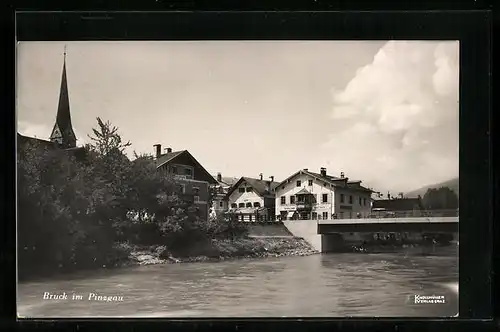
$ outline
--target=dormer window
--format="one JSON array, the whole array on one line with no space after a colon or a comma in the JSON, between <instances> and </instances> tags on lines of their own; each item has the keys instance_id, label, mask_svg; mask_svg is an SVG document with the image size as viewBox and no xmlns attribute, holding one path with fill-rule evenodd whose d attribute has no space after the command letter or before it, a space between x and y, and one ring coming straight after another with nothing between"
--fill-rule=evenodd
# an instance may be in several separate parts
<instances>
[{"instance_id":1,"label":"dormer window","mask_svg":"<svg viewBox=\"0 0 500 332\"><path fill-rule=\"evenodd\" d=\"M245 188L241 187L240 186L239 191L240 193L244 193L245 192Z\"/></svg>"},{"instance_id":2,"label":"dormer window","mask_svg":"<svg viewBox=\"0 0 500 332\"><path fill-rule=\"evenodd\" d=\"M246 192L251 192L252 191L252 187L247 187L246 190Z\"/></svg>"},{"instance_id":3,"label":"dormer window","mask_svg":"<svg viewBox=\"0 0 500 332\"><path fill-rule=\"evenodd\" d=\"M252 207L252 203L248 202L250 203L246 203L246 207L249 208L247 207Z\"/></svg>"},{"instance_id":4,"label":"dormer window","mask_svg":"<svg viewBox=\"0 0 500 332\"><path fill-rule=\"evenodd\" d=\"M231 208L236 208L239 206L235 203L232 203L231 206Z\"/></svg>"},{"instance_id":5,"label":"dormer window","mask_svg":"<svg viewBox=\"0 0 500 332\"><path fill-rule=\"evenodd\" d=\"M239 208L244 208L245 206L245 204L243 203L239 203L238 207L239 205Z\"/></svg>"},{"instance_id":6,"label":"dormer window","mask_svg":"<svg viewBox=\"0 0 500 332\"><path fill-rule=\"evenodd\" d=\"M260 207L260 202L254 202L253 206L256 207Z\"/></svg>"}]
</instances>

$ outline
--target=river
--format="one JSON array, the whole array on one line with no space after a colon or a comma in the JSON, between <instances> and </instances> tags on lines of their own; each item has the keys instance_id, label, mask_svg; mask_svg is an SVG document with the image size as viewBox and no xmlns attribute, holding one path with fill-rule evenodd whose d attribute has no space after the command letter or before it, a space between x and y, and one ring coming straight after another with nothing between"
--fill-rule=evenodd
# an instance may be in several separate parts
<instances>
[{"instance_id":1,"label":"river","mask_svg":"<svg viewBox=\"0 0 500 332\"><path fill-rule=\"evenodd\" d=\"M128 267L119 269L85 272L43 281L20 283L18 287L18 314L25 317L50 318L91 317L322 317L366 316L393 317L405 316L420 317L449 317L458 313L458 247L452 246L433 250L433 255L410 254L406 252L370 254L363 253L321 254L311 256L239 260L209 263L172 264ZM424 304L414 304L414 295L443 295L446 303ZM88 301L89 292L107 296L123 296L122 301L110 302ZM58 300L43 300L44 291L54 294L66 293L70 298ZM84 295L82 300L71 300L72 293Z\"/></svg>"}]
</instances>

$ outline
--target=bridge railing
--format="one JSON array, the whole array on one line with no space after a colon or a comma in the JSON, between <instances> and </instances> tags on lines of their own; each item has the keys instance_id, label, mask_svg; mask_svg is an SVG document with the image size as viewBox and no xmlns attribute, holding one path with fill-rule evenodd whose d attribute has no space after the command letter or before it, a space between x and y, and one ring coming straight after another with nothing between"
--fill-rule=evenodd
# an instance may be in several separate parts
<instances>
[{"instance_id":1,"label":"bridge railing","mask_svg":"<svg viewBox=\"0 0 500 332\"><path fill-rule=\"evenodd\" d=\"M422 210L400 211L373 211L369 214L364 216L356 216L356 218L402 218L408 217L415 218L421 217L425 218L436 217L459 217L459 209L447 209L445 210Z\"/></svg>"}]
</instances>

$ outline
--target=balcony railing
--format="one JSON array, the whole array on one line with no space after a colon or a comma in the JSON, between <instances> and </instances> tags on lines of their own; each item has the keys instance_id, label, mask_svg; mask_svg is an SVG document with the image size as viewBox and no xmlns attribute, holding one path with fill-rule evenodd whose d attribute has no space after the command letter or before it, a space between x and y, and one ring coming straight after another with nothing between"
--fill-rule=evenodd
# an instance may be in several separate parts
<instances>
[{"instance_id":1,"label":"balcony railing","mask_svg":"<svg viewBox=\"0 0 500 332\"><path fill-rule=\"evenodd\" d=\"M400 211L372 211L369 215L360 218L411 218L422 217L426 218L437 217L459 217L459 209L448 209L446 210L422 210Z\"/></svg>"},{"instance_id":2,"label":"balcony railing","mask_svg":"<svg viewBox=\"0 0 500 332\"><path fill-rule=\"evenodd\" d=\"M299 210L303 210L312 209L313 205L313 203L307 202L296 202L296 209Z\"/></svg>"}]
</instances>

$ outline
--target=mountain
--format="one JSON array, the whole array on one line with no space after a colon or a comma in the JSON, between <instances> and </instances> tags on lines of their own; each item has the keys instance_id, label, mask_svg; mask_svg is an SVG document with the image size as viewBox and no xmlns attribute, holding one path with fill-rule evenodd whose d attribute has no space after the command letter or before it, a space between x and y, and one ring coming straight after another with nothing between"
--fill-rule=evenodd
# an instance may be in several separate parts
<instances>
[{"instance_id":1,"label":"mountain","mask_svg":"<svg viewBox=\"0 0 500 332\"><path fill-rule=\"evenodd\" d=\"M458 197L459 195L459 177L440 183L426 186L410 192L406 193L405 196L412 198L418 197L419 194L422 198L424 196L428 189L434 188L437 189L441 187L447 187L454 191L457 195Z\"/></svg>"}]
</instances>

